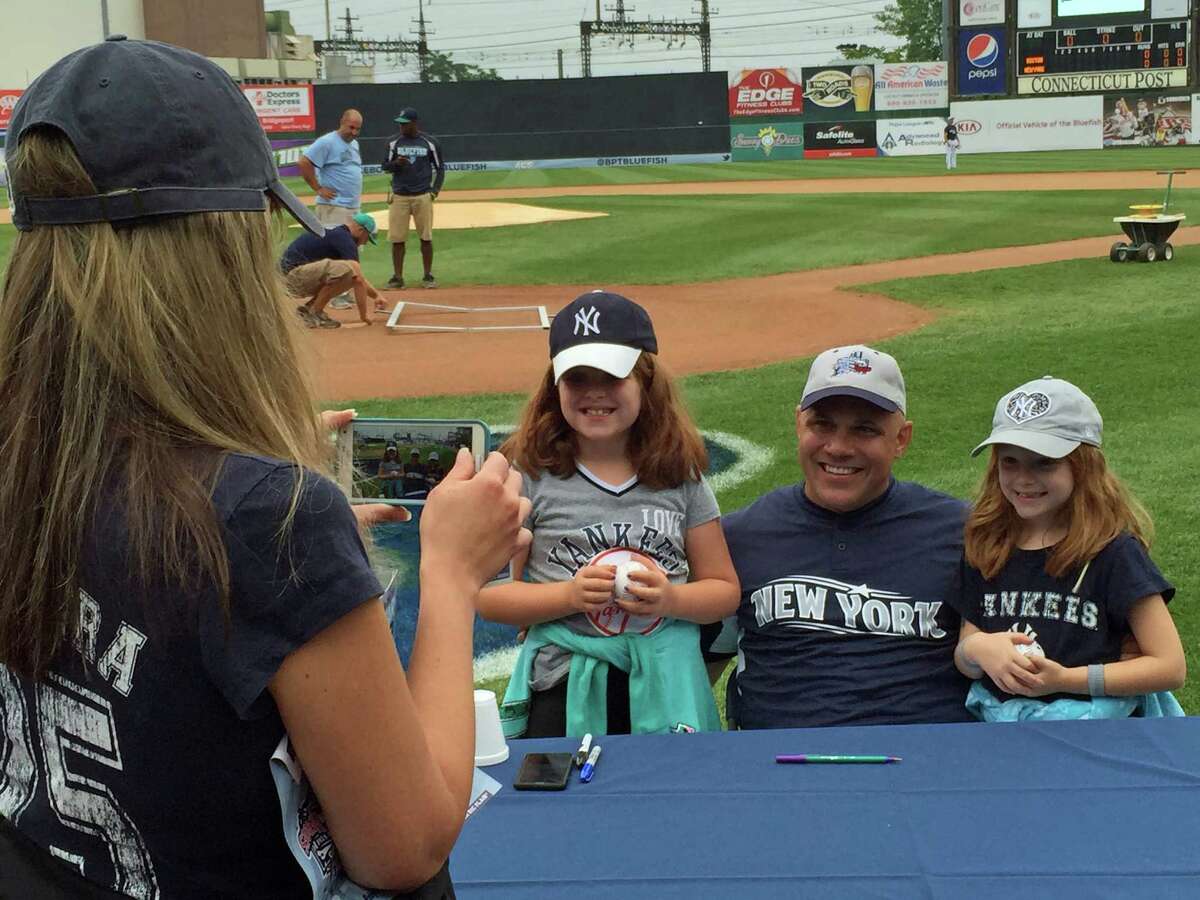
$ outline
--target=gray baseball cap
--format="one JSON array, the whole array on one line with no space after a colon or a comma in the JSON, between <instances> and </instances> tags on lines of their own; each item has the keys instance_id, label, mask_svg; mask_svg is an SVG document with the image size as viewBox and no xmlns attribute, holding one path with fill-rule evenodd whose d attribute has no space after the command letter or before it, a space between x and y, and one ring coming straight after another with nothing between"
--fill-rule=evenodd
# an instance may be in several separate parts
<instances>
[{"instance_id":1,"label":"gray baseball cap","mask_svg":"<svg viewBox=\"0 0 1200 900\"><path fill-rule=\"evenodd\" d=\"M906 396L904 380L897 362L890 354L861 345L828 349L816 357L811 366L800 404L802 410L825 398L835 396L850 396L865 400L889 412L905 412Z\"/></svg>"},{"instance_id":2,"label":"gray baseball cap","mask_svg":"<svg viewBox=\"0 0 1200 900\"><path fill-rule=\"evenodd\" d=\"M101 43L80 49L59 60L37 77L16 103L9 126L9 156L18 150L23 134L38 125L59 129L68 139L98 191L96 195L73 197L32 197L16 189L11 197L14 226L23 231L35 226L109 222L131 225L157 217L205 212L266 210L270 194L308 230L321 237L325 228L279 179L270 145L249 102L227 73L202 55L160 42L127 40L124 35L114 35Z\"/></svg>"},{"instance_id":3,"label":"gray baseball cap","mask_svg":"<svg viewBox=\"0 0 1200 900\"><path fill-rule=\"evenodd\" d=\"M971 452L973 457L989 445L1006 444L1020 447L1048 458L1063 458L1082 444L1100 447L1103 424L1101 416L1093 401L1076 386L1048 375L1022 385L1001 398L994 411L992 433Z\"/></svg>"}]
</instances>

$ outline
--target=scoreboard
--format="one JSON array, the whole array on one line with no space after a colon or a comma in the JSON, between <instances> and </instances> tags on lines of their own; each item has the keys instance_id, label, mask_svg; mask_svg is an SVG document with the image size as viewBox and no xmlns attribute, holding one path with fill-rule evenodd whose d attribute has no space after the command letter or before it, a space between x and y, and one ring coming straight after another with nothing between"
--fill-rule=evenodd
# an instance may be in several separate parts
<instances>
[{"instance_id":1,"label":"scoreboard","mask_svg":"<svg viewBox=\"0 0 1200 900\"><path fill-rule=\"evenodd\" d=\"M1190 52L1189 21L1175 21L1069 27L1017 32L1018 94L1036 94L1181 87L1186 85Z\"/></svg>"}]
</instances>

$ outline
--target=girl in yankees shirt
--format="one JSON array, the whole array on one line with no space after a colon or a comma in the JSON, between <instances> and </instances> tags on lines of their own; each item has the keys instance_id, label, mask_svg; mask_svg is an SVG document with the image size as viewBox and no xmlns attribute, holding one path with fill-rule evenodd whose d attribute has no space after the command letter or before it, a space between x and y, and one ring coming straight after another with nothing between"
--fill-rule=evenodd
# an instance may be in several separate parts
<instances>
[{"instance_id":1,"label":"girl in yankees shirt","mask_svg":"<svg viewBox=\"0 0 1200 900\"><path fill-rule=\"evenodd\" d=\"M725 541L713 492L702 476L708 458L701 437L683 407L668 373L656 359L657 343L650 318L642 307L619 295L597 291L580 296L555 316L550 334L551 364L525 410L520 428L501 449L523 474L525 492L532 502L530 549L513 560L514 583L487 588L479 598L483 617L528 629L500 713L509 737L712 730L721 727L698 645L698 623L713 623L733 613L739 602L738 582ZM613 564L633 559L643 567L626 575Z\"/></svg>"},{"instance_id":2,"label":"girl in yankees shirt","mask_svg":"<svg viewBox=\"0 0 1200 900\"><path fill-rule=\"evenodd\" d=\"M1147 554L1151 533L1150 518L1106 465L1100 446L1103 420L1091 399L1071 383L1048 376L1021 386L1000 399L995 410L992 433L973 453L991 445L991 458L979 496L966 524L962 589L955 602L964 618L954 660L962 673L975 680L966 704L981 719L998 722L1032 718L1090 718L1184 714L1169 691L1184 684L1186 665L1180 639L1166 605L1176 593ZM1122 642L1132 634L1141 654L1122 660Z\"/></svg>"}]
</instances>

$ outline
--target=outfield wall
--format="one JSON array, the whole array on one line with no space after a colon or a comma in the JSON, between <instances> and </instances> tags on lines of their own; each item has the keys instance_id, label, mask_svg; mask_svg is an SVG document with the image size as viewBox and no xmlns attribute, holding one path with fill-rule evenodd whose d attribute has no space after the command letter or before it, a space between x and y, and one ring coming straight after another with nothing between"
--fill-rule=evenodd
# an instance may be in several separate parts
<instances>
[{"instance_id":1,"label":"outfield wall","mask_svg":"<svg viewBox=\"0 0 1200 900\"><path fill-rule=\"evenodd\" d=\"M351 106L363 112L364 122L360 144L365 165L381 163L387 138L399 129L392 120L402 107L415 107L422 116L422 129L439 138L447 160L458 162L509 160L602 159L635 156L661 157L673 154L728 153L725 72L567 79L513 80L415 84L347 84L315 86L316 133L335 129L342 110Z\"/></svg>"}]
</instances>

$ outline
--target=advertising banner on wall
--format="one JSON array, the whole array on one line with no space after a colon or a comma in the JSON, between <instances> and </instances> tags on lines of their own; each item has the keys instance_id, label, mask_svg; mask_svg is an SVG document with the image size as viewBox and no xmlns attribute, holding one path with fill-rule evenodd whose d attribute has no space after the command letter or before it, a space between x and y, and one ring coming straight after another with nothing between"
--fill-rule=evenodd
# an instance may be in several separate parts
<instances>
[{"instance_id":1,"label":"advertising banner on wall","mask_svg":"<svg viewBox=\"0 0 1200 900\"><path fill-rule=\"evenodd\" d=\"M299 175L298 160L303 150L312 142L304 139L287 139L283 140L275 139L270 141L276 166L280 174L286 176Z\"/></svg>"},{"instance_id":2,"label":"advertising banner on wall","mask_svg":"<svg viewBox=\"0 0 1200 900\"><path fill-rule=\"evenodd\" d=\"M958 95L996 94L1005 92L1007 47L1005 31L1002 27L959 32L958 65Z\"/></svg>"},{"instance_id":3,"label":"advertising banner on wall","mask_svg":"<svg viewBox=\"0 0 1200 900\"><path fill-rule=\"evenodd\" d=\"M1149 147L1182 145L1189 142L1193 115L1191 94L1170 95L1127 95L1109 95L1104 97L1103 147Z\"/></svg>"},{"instance_id":4,"label":"advertising banner on wall","mask_svg":"<svg viewBox=\"0 0 1200 900\"><path fill-rule=\"evenodd\" d=\"M946 62L930 62L879 64L875 65L875 109L879 111L934 109L945 109L948 104L948 66Z\"/></svg>"},{"instance_id":5,"label":"advertising banner on wall","mask_svg":"<svg viewBox=\"0 0 1200 900\"><path fill-rule=\"evenodd\" d=\"M955 119L961 144L959 153L970 153L1101 148L1103 97L1097 96L1017 100L967 101L951 103L951 114Z\"/></svg>"},{"instance_id":6,"label":"advertising banner on wall","mask_svg":"<svg viewBox=\"0 0 1200 900\"><path fill-rule=\"evenodd\" d=\"M830 119L848 116L869 114L873 109L875 79L874 66L865 64L817 67L805 67L802 71L807 118L821 117Z\"/></svg>"},{"instance_id":7,"label":"advertising banner on wall","mask_svg":"<svg viewBox=\"0 0 1200 900\"><path fill-rule=\"evenodd\" d=\"M19 90L0 90L0 132L7 131L13 108L23 91Z\"/></svg>"},{"instance_id":8,"label":"advertising banner on wall","mask_svg":"<svg viewBox=\"0 0 1200 900\"><path fill-rule=\"evenodd\" d=\"M1157 68L1071 74L1052 74L1018 78L1018 94L1031 95L1066 93L1095 93L1113 91L1161 90L1169 88L1185 88L1188 83L1188 70L1184 68Z\"/></svg>"},{"instance_id":9,"label":"advertising banner on wall","mask_svg":"<svg viewBox=\"0 0 1200 900\"><path fill-rule=\"evenodd\" d=\"M958 0L959 12L959 25L963 27L996 24L1002 24L1005 20L1005 0Z\"/></svg>"},{"instance_id":10,"label":"advertising banner on wall","mask_svg":"<svg viewBox=\"0 0 1200 900\"><path fill-rule=\"evenodd\" d=\"M783 68L765 68L731 72L728 99L729 116L733 117L771 115L800 115L803 110L802 98L803 88L794 70Z\"/></svg>"},{"instance_id":11,"label":"advertising banner on wall","mask_svg":"<svg viewBox=\"0 0 1200 900\"><path fill-rule=\"evenodd\" d=\"M804 158L814 158L874 157L878 155L876 147L876 121L847 120L836 122L810 122L804 124Z\"/></svg>"},{"instance_id":12,"label":"advertising banner on wall","mask_svg":"<svg viewBox=\"0 0 1200 900\"><path fill-rule=\"evenodd\" d=\"M316 128L312 84L289 85L285 84L267 84L263 85L243 85L242 90L253 108L264 130L268 133L312 131Z\"/></svg>"},{"instance_id":13,"label":"advertising banner on wall","mask_svg":"<svg viewBox=\"0 0 1200 900\"><path fill-rule=\"evenodd\" d=\"M879 154L883 156L903 156L938 155L944 152L942 137L946 122L944 118L929 118L882 119L877 121L876 129Z\"/></svg>"},{"instance_id":14,"label":"advertising banner on wall","mask_svg":"<svg viewBox=\"0 0 1200 900\"><path fill-rule=\"evenodd\" d=\"M802 159L804 144L803 124L797 121L768 123L757 121L748 123L730 125L730 144L733 161L761 161L767 159Z\"/></svg>"}]
</instances>

